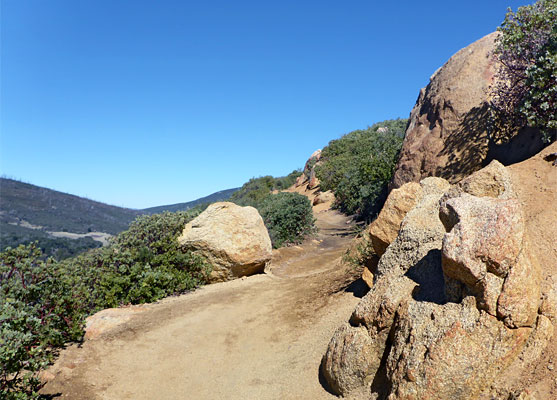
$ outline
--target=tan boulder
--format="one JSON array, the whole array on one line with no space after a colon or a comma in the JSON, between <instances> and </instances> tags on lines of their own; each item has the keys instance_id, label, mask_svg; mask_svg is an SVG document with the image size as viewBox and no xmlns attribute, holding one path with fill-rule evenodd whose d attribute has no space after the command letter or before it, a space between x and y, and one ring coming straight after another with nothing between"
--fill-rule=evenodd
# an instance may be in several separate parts
<instances>
[{"instance_id":1,"label":"tan boulder","mask_svg":"<svg viewBox=\"0 0 557 400\"><path fill-rule=\"evenodd\" d=\"M449 399L470 400L477 399L480 393L489 386L498 374L517 358L528 339L531 332L530 328L509 329L494 317L478 311L472 297L460 304L448 303L442 306L432 303L420 304L416 302L408 302L398 309L392 348L386 361L387 371L391 384L389 399L432 399L442 400Z\"/></svg>"},{"instance_id":2,"label":"tan boulder","mask_svg":"<svg viewBox=\"0 0 557 400\"><path fill-rule=\"evenodd\" d=\"M506 325L510 327L533 326L536 321L538 309L540 305L541 290L540 286L541 274L541 269L537 260L530 250L529 246L525 244L515 264L511 269L505 280L502 290L497 303L497 311L498 317L503 319Z\"/></svg>"},{"instance_id":3,"label":"tan boulder","mask_svg":"<svg viewBox=\"0 0 557 400\"><path fill-rule=\"evenodd\" d=\"M401 222L409 210L413 208L418 201L422 194L422 189L419 183L410 182L397 189L392 190L378 216L370 225L369 232L373 248L378 256L382 255L390 244L394 241L399 231Z\"/></svg>"},{"instance_id":4,"label":"tan boulder","mask_svg":"<svg viewBox=\"0 0 557 400\"><path fill-rule=\"evenodd\" d=\"M372 288L362 299L354 311L350 320L351 328L339 329L330 344L324 357L323 372L329 384L339 394L345 395L360 390L371 382L378 373L398 307L404 301L413 296L430 301L443 301L444 298L440 251L445 230L438 218L439 199L448 187L447 182L439 178L427 178L421 187L424 194L416 205L404 218L399 234L380 259L376 271ZM354 351L354 346L345 349L341 348L345 342L352 343L355 330L362 326L366 328L369 339L359 339L361 343L366 342L366 357L359 359ZM354 379L354 370L359 371L359 379ZM344 361L350 353L350 364ZM362 370L367 372L367 376L361 377ZM358 330L359 336L364 331Z\"/></svg>"},{"instance_id":5,"label":"tan boulder","mask_svg":"<svg viewBox=\"0 0 557 400\"><path fill-rule=\"evenodd\" d=\"M303 172L304 172L308 177L310 172L318 161L319 161L321 157L322 151L323 150L319 149L315 151L314 151L306 162Z\"/></svg>"},{"instance_id":6,"label":"tan boulder","mask_svg":"<svg viewBox=\"0 0 557 400\"><path fill-rule=\"evenodd\" d=\"M373 274L368 267L364 267L362 274L362 280L365 282L368 287L368 288L372 288L374 284L373 282L374 278Z\"/></svg>"},{"instance_id":7,"label":"tan boulder","mask_svg":"<svg viewBox=\"0 0 557 400\"><path fill-rule=\"evenodd\" d=\"M335 198L334 194L330 191L326 191L317 194L313 201L313 205L315 206L316 205L325 203L332 202L336 199Z\"/></svg>"},{"instance_id":8,"label":"tan boulder","mask_svg":"<svg viewBox=\"0 0 557 400\"><path fill-rule=\"evenodd\" d=\"M487 312L504 320L508 327L532 326L535 322L540 296L540 269L537 261L531 254L524 236L524 224L521 207L517 199L502 199L486 197L476 197L463 192L459 197L446 199L441 202L440 213L448 231L443 240L443 270L445 275L462 283L477 297L479 307ZM457 223L452 226L444 221L453 221Z\"/></svg>"},{"instance_id":9,"label":"tan boulder","mask_svg":"<svg viewBox=\"0 0 557 400\"><path fill-rule=\"evenodd\" d=\"M146 311L148 307L137 305L135 306L105 309L98 312L86 318L85 331L84 338L87 340L94 339L108 332L129 321L132 317L138 313Z\"/></svg>"},{"instance_id":10,"label":"tan boulder","mask_svg":"<svg viewBox=\"0 0 557 400\"><path fill-rule=\"evenodd\" d=\"M516 198L516 194L513 188L511 177L506 167L496 160L494 160L485 167L460 181L454 188L459 192L464 192L479 197L488 197L504 199Z\"/></svg>"},{"instance_id":11,"label":"tan boulder","mask_svg":"<svg viewBox=\"0 0 557 400\"><path fill-rule=\"evenodd\" d=\"M242 207L230 202L219 202L211 205L202 213L187 224L178 240L183 247L199 253L208 259L213 268L210 277L211 282L228 280L264 271L267 262L271 260L272 252L271 240L261 217L256 209L252 207Z\"/></svg>"},{"instance_id":12,"label":"tan boulder","mask_svg":"<svg viewBox=\"0 0 557 400\"><path fill-rule=\"evenodd\" d=\"M373 341L368 334L365 328L361 327L353 327L348 324L344 324L336 331L331 340L327 353L323 359L321 367L325 378L334 392L339 394L352 392L370 385L373 373L379 366L381 359L373 345ZM338 360L343 360L339 364Z\"/></svg>"},{"instance_id":13,"label":"tan boulder","mask_svg":"<svg viewBox=\"0 0 557 400\"><path fill-rule=\"evenodd\" d=\"M295 186L295 187L299 187L303 185L306 182L307 178L303 173L296 179Z\"/></svg>"},{"instance_id":14,"label":"tan boulder","mask_svg":"<svg viewBox=\"0 0 557 400\"><path fill-rule=\"evenodd\" d=\"M308 183L308 189L316 189L320 184L320 182L316 175L315 166L319 164L315 164L312 168L309 174Z\"/></svg>"}]
</instances>

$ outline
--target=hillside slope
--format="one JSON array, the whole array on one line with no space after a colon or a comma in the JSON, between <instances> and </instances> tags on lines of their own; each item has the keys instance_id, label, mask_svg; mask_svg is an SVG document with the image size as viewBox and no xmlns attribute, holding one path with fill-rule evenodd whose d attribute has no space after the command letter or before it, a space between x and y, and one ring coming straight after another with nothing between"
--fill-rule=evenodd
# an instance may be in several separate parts
<instances>
[{"instance_id":1,"label":"hillside slope","mask_svg":"<svg viewBox=\"0 0 557 400\"><path fill-rule=\"evenodd\" d=\"M223 190L193 201L138 210L114 206L73 195L11 179L0 178L0 250L36 241L45 254L61 259L77 254L85 250L105 244L109 236L126 230L131 222L140 215L160 213L164 211L173 212L187 210L197 205L227 199L238 189Z\"/></svg>"},{"instance_id":2,"label":"hillside slope","mask_svg":"<svg viewBox=\"0 0 557 400\"><path fill-rule=\"evenodd\" d=\"M127 228L130 222L139 215L140 211L110 205L26 183L20 182L10 179L0 178L0 221L7 223L14 223L28 227L28 224L50 231L64 231L78 233L84 233L95 231L115 234Z\"/></svg>"},{"instance_id":3,"label":"hillside slope","mask_svg":"<svg viewBox=\"0 0 557 400\"><path fill-rule=\"evenodd\" d=\"M186 211L198 205L202 204L228 200L232 194L239 190L239 188L233 188L216 192L207 196L188 202L152 207L141 210L141 212L148 214L153 214L160 213L166 211L173 212L182 211Z\"/></svg>"}]
</instances>

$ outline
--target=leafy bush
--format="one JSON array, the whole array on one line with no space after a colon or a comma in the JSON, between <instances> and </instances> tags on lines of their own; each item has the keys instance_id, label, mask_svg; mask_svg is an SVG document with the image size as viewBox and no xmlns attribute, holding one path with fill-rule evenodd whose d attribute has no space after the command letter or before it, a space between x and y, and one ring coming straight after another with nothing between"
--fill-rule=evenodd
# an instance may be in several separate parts
<instances>
[{"instance_id":1,"label":"leafy bush","mask_svg":"<svg viewBox=\"0 0 557 400\"><path fill-rule=\"evenodd\" d=\"M73 305L79 300L73 296L70 280L64 278L60 265L50 259L42 261L40 250L34 244L26 246L21 245L14 249L10 248L0 254L0 397L6 399L35 398L40 385L36 372L45 367L51 359L53 348L69 340L74 340L79 337L82 323L81 310Z\"/></svg>"},{"instance_id":2,"label":"leafy bush","mask_svg":"<svg viewBox=\"0 0 557 400\"><path fill-rule=\"evenodd\" d=\"M252 206L257 208L272 191L286 189L294 184L297 178L301 175L301 171L296 170L284 177L275 178L271 176L265 176L257 178L252 178L237 191L230 196L230 201L242 206Z\"/></svg>"},{"instance_id":3,"label":"leafy bush","mask_svg":"<svg viewBox=\"0 0 557 400\"><path fill-rule=\"evenodd\" d=\"M15 399L36 398L40 384L35 374L50 361L53 349L67 342L81 339L85 317L100 309L127 304L134 304L155 301L169 295L192 289L205 283L211 268L204 259L188 251L183 251L178 244L177 238L186 223L198 214L199 210L192 212L166 213L139 217L107 247L93 250L74 258L58 262L52 259L45 259L35 244L6 249L0 256L0 398Z\"/></svg>"},{"instance_id":4,"label":"leafy bush","mask_svg":"<svg viewBox=\"0 0 557 400\"><path fill-rule=\"evenodd\" d=\"M306 236L315 230L312 207L307 197L299 194L282 192L274 194L272 192L286 189L293 185L302 172L297 169L287 176L276 178L268 176L251 179L230 197L230 201L242 206L251 206L256 208L262 216L272 241L273 247L277 248L288 244L299 243Z\"/></svg>"},{"instance_id":5,"label":"leafy bush","mask_svg":"<svg viewBox=\"0 0 557 400\"><path fill-rule=\"evenodd\" d=\"M281 247L286 244L292 244L299 243L308 235L315 231L315 220L313 214L311 203L307 197L297 193L283 192L269 195L262 203L258 209L269 232L273 246L276 248Z\"/></svg>"},{"instance_id":6,"label":"leafy bush","mask_svg":"<svg viewBox=\"0 0 557 400\"><path fill-rule=\"evenodd\" d=\"M365 219L370 219L373 214L380 210L386 194L387 186L392 176L397 158L402 145L407 119L396 119L378 123L364 130L356 130L345 135L339 139L332 141L323 149L320 162L316 167L316 174L320 181L321 190L331 190L335 194L336 206L344 212L351 214L356 214Z\"/></svg>"},{"instance_id":7,"label":"leafy bush","mask_svg":"<svg viewBox=\"0 0 557 400\"><path fill-rule=\"evenodd\" d=\"M493 99L492 104L496 135L495 140L507 140L514 136L519 128L526 126L539 128L544 135L545 142L555 140L557 129L557 22L557 0L540 0L534 4L517 8L516 14L509 9L502 24L498 29L500 33L496 43L495 55L500 65L496 83L492 88Z\"/></svg>"}]
</instances>

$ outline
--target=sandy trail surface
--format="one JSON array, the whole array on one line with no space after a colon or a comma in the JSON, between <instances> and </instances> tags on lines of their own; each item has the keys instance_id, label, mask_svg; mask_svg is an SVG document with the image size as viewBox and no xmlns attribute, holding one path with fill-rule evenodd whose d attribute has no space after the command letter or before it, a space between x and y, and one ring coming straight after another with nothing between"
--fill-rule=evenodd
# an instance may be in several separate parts
<instances>
[{"instance_id":1,"label":"sandy trail surface","mask_svg":"<svg viewBox=\"0 0 557 400\"><path fill-rule=\"evenodd\" d=\"M339 262L352 236L353 227L348 218L334 211L324 209L316 213L320 230L317 237L300 245L275 251L272 262L264 274L206 286L192 293L166 299L158 303L143 306L126 321L77 346L72 346L63 351L55 365L48 371L51 380L42 391L60 398L83 399L323 399L334 398L319 381L319 364L334 330L349 317L364 289L357 283L347 286L357 278L357 272Z\"/></svg>"}]
</instances>

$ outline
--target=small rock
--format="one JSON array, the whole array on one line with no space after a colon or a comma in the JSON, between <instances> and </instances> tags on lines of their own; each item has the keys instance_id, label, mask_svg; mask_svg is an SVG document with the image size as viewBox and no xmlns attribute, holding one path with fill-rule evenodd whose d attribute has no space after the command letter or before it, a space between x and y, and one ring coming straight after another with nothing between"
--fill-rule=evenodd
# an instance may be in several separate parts
<instances>
[{"instance_id":1,"label":"small rock","mask_svg":"<svg viewBox=\"0 0 557 400\"><path fill-rule=\"evenodd\" d=\"M366 267L364 267L362 275L362 279L370 289L371 288L373 287L373 278L374 280L373 273Z\"/></svg>"},{"instance_id":2,"label":"small rock","mask_svg":"<svg viewBox=\"0 0 557 400\"><path fill-rule=\"evenodd\" d=\"M320 193L314 198L313 203L314 206L320 204L334 201L335 199L334 194L330 191L325 191L327 192L322 192Z\"/></svg>"}]
</instances>

